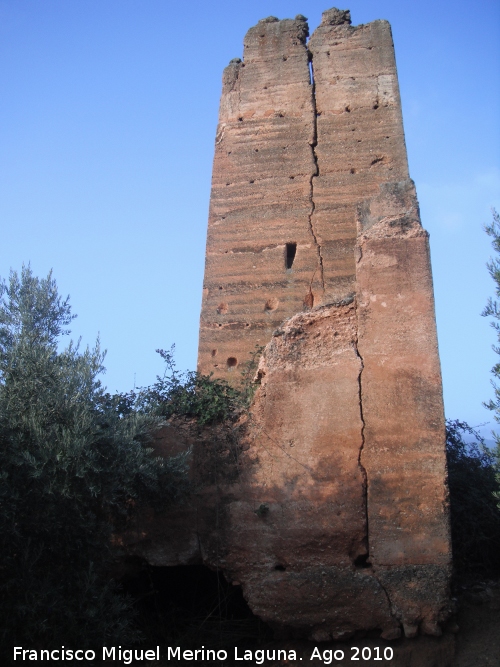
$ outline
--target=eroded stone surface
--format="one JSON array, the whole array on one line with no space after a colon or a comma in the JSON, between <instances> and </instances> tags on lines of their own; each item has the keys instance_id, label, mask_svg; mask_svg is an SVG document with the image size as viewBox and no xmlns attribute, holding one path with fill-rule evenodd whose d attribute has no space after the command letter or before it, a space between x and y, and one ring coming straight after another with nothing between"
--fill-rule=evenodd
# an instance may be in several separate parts
<instances>
[{"instance_id":1,"label":"eroded stone surface","mask_svg":"<svg viewBox=\"0 0 500 667\"><path fill-rule=\"evenodd\" d=\"M256 345L266 346L258 369L259 386L247 422L193 435L193 499L177 518L166 519L160 530L149 524L142 539L142 554L159 563L204 561L241 586L252 610L277 629L321 641L345 639L357 631L379 629L385 639L438 633L448 614L450 551L445 478L444 422L427 233L422 229L414 186L409 178L391 31L385 20L352 27L348 10L328 10L308 44L306 18L262 20L246 34L243 62L234 58L225 71L214 162L199 352L199 370L234 381ZM171 542L162 555L162 540Z\"/></svg>"},{"instance_id":2,"label":"eroded stone surface","mask_svg":"<svg viewBox=\"0 0 500 667\"><path fill-rule=\"evenodd\" d=\"M264 354L258 371L261 383L255 398L247 431L249 447L242 456L240 481L231 491L239 497L232 502L228 522L226 565L232 576L240 582L250 606L256 613L273 626L287 626L316 639L348 636L358 629L379 627L390 633L399 626L392 618L386 594L369 568L363 567L367 555L366 478L359 459L363 444L359 389L359 378L362 368L356 345L356 307L352 297L343 302L294 316L276 331ZM248 569L249 553L254 564Z\"/></svg>"},{"instance_id":3,"label":"eroded stone surface","mask_svg":"<svg viewBox=\"0 0 500 667\"><path fill-rule=\"evenodd\" d=\"M304 18L278 21L272 16L251 28L244 39L244 61L232 60L224 73L214 161L208 232L203 304L200 325L199 370L233 381L236 369L247 362L255 347L265 345L278 324L298 311L345 297L354 290L357 205L365 198L376 195L381 184L409 179L395 61L390 25L385 21L351 27L349 11L333 9L323 14L323 21L306 45L308 29ZM271 298L277 301L275 309L266 307Z\"/></svg>"},{"instance_id":4,"label":"eroded stone surface","mask_svg":"<svg viewBox=\"0 0 500 667\"><path fill-rule=\"evenodd\" d=\"M354 255L357 234L356 219L359 202L377 193L380 185L385 182L408 179L408 172L395 61L390 25L385 21L376 21L367 25L351 26L350 19L337 9L323 13L323 20L312 36L308 46L311 53L315 84L317 173L313 180L314 210L311 221L319 244L322 258L323 280L322 301L340 298L353 289L356 278Z\"/></svg>"},{"instance_id":5,"label":"eroded stone surface","mask_svg":"<svg viewBox=\"0 0 500 667\"><path fill-rule=\"evenodd\" d=\"M204 293L200 327L199 370L232 380L236 376L238 367L247 362L256 345L265 345L276 327L286 318L302 309L318 259L309 224L311 209L311 180L315 167L312 145L314 141L314 107L306 43L307 23L303 20L278 20L263 20L248 31L244 41L244 62L231 64L225 69L215 150L207 241ZM286 269L287 244L294 244L293 269ZM222 311L218 306L221 302L227 305ZM274 307L268 307L269 300L274 300Z\"/></svg>"},{"instance_id":6,"label":"eroded stone surface","mask_svg":"<svg viewBox=\"0 0 500 667\"><path fill-rule=\"evenodd\" d=\"M427 232L421 228L414 186L411 181L384 184L374 198L365 202L361 209L357 254L358 348L364 366L361 380L365 443L362 459L369 480L367 498L370 560L384 581L397 616L407 626L420 626L429 634L439 634L439 624L448 614L450 545L445 478L445 429Z\"/></svg>"}]
</instances>

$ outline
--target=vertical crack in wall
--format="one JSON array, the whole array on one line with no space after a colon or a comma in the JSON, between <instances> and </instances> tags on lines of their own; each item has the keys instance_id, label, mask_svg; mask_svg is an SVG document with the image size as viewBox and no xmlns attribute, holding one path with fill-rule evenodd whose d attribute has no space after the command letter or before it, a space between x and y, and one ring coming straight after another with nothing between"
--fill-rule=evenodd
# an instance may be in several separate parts
<instances>
[{"instance_id":1,"label":"vertical crack in wall","mask_svg":"<svg viewBox=\"0 0 500 667\"><path fill-rule=\"evenodd\" d=\"M365 443L365 423L363 411L362 375L364 368L364 362L358 348L358 328L356 327L355 339L353 347L356 355L360 363L360 368L357 379L358 383L358 391L359 405L361 424L361 442L358 454L358 464L363 480L363 497L365 513L365 519L366 533L365 538L366 542L366 556L364 560L365 565L370 565L369 560L370 556L369 539L369 527L368 504L368 479L366 470L362 463L362 455ZM356 316L358 308L357 300L355 300ZM357 315L356 321L360 321Z\"/></svg>"},{"instance_id":2,"label":"vertical crack in wall","mask_svg":"<svg viewBox=\"0 0 500 667\"><path fill-rule=\"evenodd\" d=\"M313 224L313 216L315 211L314 190L314 180L319 174L319 166L316 153L317 139L317 116L315 90L314 71L312 61L312 53L308 51L310 66L311 88L311 92L313 112L313 133L312 140L310 144L314 164L314 168L310 178L310 192L309 197L311 204L311 209L308 218L310 232L317 250L318 258L318 262L320 270L320 278L323 294L325 290L323 257L321 250L321 246L318 241Z\"/></svg>"},{"instance_id":3,"label":"vertical crack in wall","mask_svg":"<svg viewBox=\"0 0 500 667\"><path fill-rule=\"evenodd\" d=\"M364 566L372 568L373 564L370 561L369 524L368 501L368 478L366 469L362 462L362 456L365 444L365 422L363 410L363 400L362 377L364 366L364 362L358 347L358 327L356 327L355 339L353 345L355 353L360 363L360 369L358 375L358 393L361 425L361 442L358 454L358 464L363 480L363 498L365 514L365 536L366 554L362 560ZM391 600L387 590L376 573L372 571L387 600L388 608L390 615L394 618L396 618ZM359 322L357 298L355 300L356 318L356 322Z\"/></svg>"},{"instance_id":4,"label":"vertical crack in wall","mask_svg":"<svg viewBox=\"0 0 500 667\"><path fill-rule=\"evenodd\" d=\"M388 592L386 588L379 578L375 572L375 578L386 598L389 611L390 615L397 621L399 626L399 621L396 613L394 609ZM384 638L392 639L399 638L399 635L389 637Z\"/></svg>"}]
</instances>

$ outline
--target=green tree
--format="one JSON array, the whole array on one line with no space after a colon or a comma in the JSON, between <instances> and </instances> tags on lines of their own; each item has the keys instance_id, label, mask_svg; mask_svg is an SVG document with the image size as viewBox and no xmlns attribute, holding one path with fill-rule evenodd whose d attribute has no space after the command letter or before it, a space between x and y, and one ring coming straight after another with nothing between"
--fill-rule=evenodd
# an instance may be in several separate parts
<instances>
[{"instance_id":1,"label":"green tree","mask_svg":"<svg viewBox=\"0 0 500 667\"><path fill-rule=\"evenodd\" d=\"M120 594L109 576L112 534L125 526L132 512L142 503L164 503L175 498L185 478L185 458L164 460L154 457L148 443L152 432L164 422L153 410L137 409L135 393L109 395L99 382L104 356L98 345L80 352L79 344L60 345L73 318L68 299L62 300L51 274L41 280L35 277L29 267L23 267L21 275L11 271L10 280L0 282L0 600L0 637L3 645L89 646L112 642L125 643L138 639L130 620L130 603Z\"/></svg>"},{"instance_id":2,"label":"green tree","mask_svg":"<svg viewBox=\"0 0 500 667\"><path fill-rule=\"evenodd\" d=\"M500 484L495 472L495 457L492 451L485 446L484 440L477 431L464 422L457 420L446 420L446 446L450 500L451 533L455 571L460 575L476 572L483 574L500 570L500 512L494 497L500 489Z\"/></svg>"},{"instance_id":3,"label":"green tree","mask_svg":"<svg viewBox=\"0 0 500 667\"><path fill-rule=\"evenodd\" d=\"M497 211L493 209L493 219L490 225L485 226L485 230L492 240L492 245L496 255L487 264L488 270L495 284L495 292L496 300L490 297L484 310L482 315L488 317L492 317L491 325L496 331L498 344L500 344L500 305L497 299L500 298L500 215ZM500 422L500 385L497 383L500 378L500 361L493 366L492 371L493 378L492 383L494 391L494 398L484 404L489 409L494 412L495 421ZM493 433L496 443L496 451L495 455L496 459L497 477L498 482L500 483L500 435L497 433ZM500 345L493 345L493 350L500 356ZM500 502L500 495L496 492L495 496Z\"/></svg>"}]
</instances>

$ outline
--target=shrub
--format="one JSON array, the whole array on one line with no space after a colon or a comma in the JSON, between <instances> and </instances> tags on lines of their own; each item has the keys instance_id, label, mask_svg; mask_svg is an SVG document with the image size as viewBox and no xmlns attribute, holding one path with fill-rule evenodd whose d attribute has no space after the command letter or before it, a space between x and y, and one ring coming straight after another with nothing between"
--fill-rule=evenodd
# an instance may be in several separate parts
<instances>
[{"instance_id":1,"label":"shrub","mask_svg":"<svg viewBox=\"0 0 500 667\"><path fill-rule=\"evenodd\" d=\"M234 422L249 407L256 385L251 380L262 348L258 346L248 363L244 366L239 386L234 387L224 380L192 371L183 373L177 370L173 359L174 345L169 352L161 349L156 350L164 361L166 366L163 376L158 376L155 384L140 390L136 398L136 406L143 412L157 414L169 419L175 415L193 418L200 426Z\"/></svg>"},{"instance_id":2,"label":"shrub","mask_svg":"<svg viewBox=\"0 0 500 667\"><path fill-rule=\"evenodd\" d=\"M176 416L192 417L201 426L230 421L238 414L242 406L241 393L229 385L226 381L213 379L197 372L179 372L175 367L173 356L174 347L169 351L157 350L167 366L162 377L158 376L155 384L140 391L137 397L138 408L144 413L155 413L167 419Z\"/></svg>"}]
</instances>

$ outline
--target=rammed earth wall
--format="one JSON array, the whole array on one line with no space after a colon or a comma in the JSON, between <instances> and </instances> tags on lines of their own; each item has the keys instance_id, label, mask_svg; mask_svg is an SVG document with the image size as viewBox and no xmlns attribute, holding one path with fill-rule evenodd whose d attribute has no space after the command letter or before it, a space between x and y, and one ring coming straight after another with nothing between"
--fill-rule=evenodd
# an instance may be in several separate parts
<instances>
[{"instance_id":1,"label":"rammed earth wall","mask_svg":"<svg viewBox=\"0 0 500 667\"><path fill-rule=\"evenodd\" d=\"M240 585L252 610L276 628L318 640L345 638L360 630L380 629L384 638L438 633L449 612L450 544L446 494L444 418L427 233L422 229L414 185L409 179L391 29L386 21L351 27L349 11L331 9L309 41L306 19L264 19L246 33L243 60L233 60L225 70L215 150L200 331L199 370L233 382L256 345L265 346L259 365L257 393L229 475L220 464L216 476L197 488L194 537L174 549L170 537L168 563L176 549L187 563L197 559L224 570L227 578ZM194 444L195 458L208 470L210 462L202 441Z\"/></svg>"}]
</instances>

